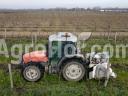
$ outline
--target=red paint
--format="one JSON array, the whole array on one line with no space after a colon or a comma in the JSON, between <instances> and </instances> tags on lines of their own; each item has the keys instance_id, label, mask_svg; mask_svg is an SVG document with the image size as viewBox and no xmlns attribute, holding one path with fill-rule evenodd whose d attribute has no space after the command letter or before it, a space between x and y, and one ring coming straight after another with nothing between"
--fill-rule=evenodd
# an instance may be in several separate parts
<instances>
[{"instance_id":1,"label":"red paint","mask_svg":"<svg viewBox=\"0 0 128 96\"><path fill-rule=\"evenodd\" d=\"M32 61L33 62L47 62L48 60L48 58L46 54L46 51L36 51L28 53L27 53L23 55L23 59L25 64L27 64L27 63Z\"/></svg>"}]
</instances>

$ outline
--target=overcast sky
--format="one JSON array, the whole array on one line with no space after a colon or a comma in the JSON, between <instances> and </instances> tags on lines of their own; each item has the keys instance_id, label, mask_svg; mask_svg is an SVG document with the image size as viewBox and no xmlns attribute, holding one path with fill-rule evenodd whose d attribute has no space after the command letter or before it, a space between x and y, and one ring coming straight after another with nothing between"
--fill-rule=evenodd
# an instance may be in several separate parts
<instances>
[{"instance_id":1,"label":"overcast sky","mask_svg":"<svg viewBox=\"0 0 128 96\"><path fill-rule=\"evenodd\" d=\"M69 8L78 7L82 7L84 8L97 6L104 7L115 7L128 8L128 0L0 0L0 8L5 8L10 9L8 8L15 9L29 9L27 8L32 9L47 8L52 8L61 7L65 8L63 7Z\"/></svg>"}]
</instances>

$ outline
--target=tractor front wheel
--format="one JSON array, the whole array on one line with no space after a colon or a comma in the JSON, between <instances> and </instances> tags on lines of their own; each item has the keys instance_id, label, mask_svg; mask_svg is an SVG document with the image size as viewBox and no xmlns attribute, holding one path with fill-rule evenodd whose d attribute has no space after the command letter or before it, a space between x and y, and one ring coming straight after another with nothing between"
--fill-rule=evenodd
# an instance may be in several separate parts
<instances>
[{"instance_id":1,"label":"tractor front wheel","mask_svg":"<svg viewBox=\"0 0 128 96\"><path fill-rule=\"evenodd\" d=\"M29 81L30 82L35 82L41 79L42 75L41 70L40 71L39 67L32 65L34 66L31 65L26 67L25 67L22 72L22 74L25 80Z\"/></svg>"},{"instance_id":2,"label":"tractor front wheel","mask_svg":"<svg viewBox=\"0 0 128 96\"><path fill-rule=\"evenodd\" d=\"M77 62L69 62L63 67L62 74L65 80L70 81L80 81L82 78L83 80L83 78L85 74L85 69L83 65L81 63Z\"/></svg>"}]
</instances>

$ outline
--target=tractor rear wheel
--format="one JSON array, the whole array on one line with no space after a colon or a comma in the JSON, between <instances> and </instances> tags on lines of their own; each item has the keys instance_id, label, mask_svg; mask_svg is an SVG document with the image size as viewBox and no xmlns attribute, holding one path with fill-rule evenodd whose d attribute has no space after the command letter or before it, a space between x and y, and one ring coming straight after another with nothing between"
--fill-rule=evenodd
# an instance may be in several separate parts
<instances>
[{"instance_id":1,"label":"tractor rear wheel","mask_svg":"<svg viewBox=\"0 0 128 96\"><path fill-rule=\"evenodd\" d=\"M30 66L25 67L22 72L22 74L25 80L29 81L30 82L35 82L41 79L42 75L42 73L39 67L32 65L28 65Z\"/></svg>"},{"instance_id":2,"label":"tractor rear wheel","mask_svg":"<svg viewBox=\"0 0 128 96\"><path fill-rule=\"evenodd\" d=\"M81 63L73 61L74 62L67 62L65 66L63 67L62 74L65 80L70 81L80 81L82 78L83 80L83 78L85 75L85 69L83 65Z\"/></svg>"}]
</instances>

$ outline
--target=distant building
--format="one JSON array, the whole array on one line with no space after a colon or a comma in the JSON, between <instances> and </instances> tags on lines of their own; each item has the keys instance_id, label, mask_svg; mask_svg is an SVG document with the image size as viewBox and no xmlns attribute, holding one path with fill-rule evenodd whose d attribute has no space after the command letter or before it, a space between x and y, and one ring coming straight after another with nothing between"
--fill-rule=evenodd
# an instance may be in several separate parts
<instances>
[{"instance_id":1,"label":"distant building","mask_svg":"<svg viewBox=\"0 0 128 96\"><path fill-rule=\"evenodd\" d=\"M102 8L104 9L100 9L99 11L104 12L128 12L128 8Z\"/></svg>"}]
</instances>

